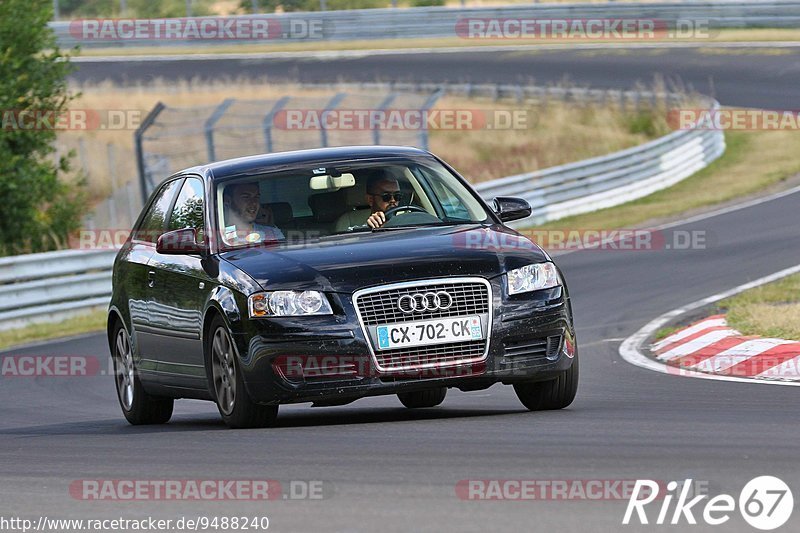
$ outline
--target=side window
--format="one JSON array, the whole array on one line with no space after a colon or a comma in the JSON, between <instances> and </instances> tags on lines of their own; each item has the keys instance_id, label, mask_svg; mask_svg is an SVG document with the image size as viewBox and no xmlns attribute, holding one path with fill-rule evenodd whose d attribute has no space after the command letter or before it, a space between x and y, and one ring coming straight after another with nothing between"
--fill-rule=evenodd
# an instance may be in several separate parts
<instances>
[{"instance_id":1,"label":"side window","mask_svg":"<svg viewBox=\"0 0 800 533\"><path fill-rule=\"evenodd\" d=\"M197 236L198 242L204 242L204 194L202 181L196 178L187 178L180 192L175 204L168 223L168 231L189 228L193 228L197 230Z\"/></svg>"},{"instance_id":2,"label":"side window","mask_svg":"<svg viewBox=\"0 0 800 533\"><path fill-rule=\"evenodd\" d=\"M446 216L450 218L470 219L470 215L457 195L445 184L440 181L432 180L430 184L434 191Z\"/></svg>"},{"instance_id":3,"label":"side window","mask_svg":"<svg viewBox=\"0 0 800 533\"><path fill-rule=\"evenodd\" d=\"M162 187L154 201L151 205L142 222L135 232L134 239L142 241L156 243L158 238L164 231L164 226L168 212L169 207L177 189L184 180L178 179L170 182Z\"/></svg>"}]
</instances>

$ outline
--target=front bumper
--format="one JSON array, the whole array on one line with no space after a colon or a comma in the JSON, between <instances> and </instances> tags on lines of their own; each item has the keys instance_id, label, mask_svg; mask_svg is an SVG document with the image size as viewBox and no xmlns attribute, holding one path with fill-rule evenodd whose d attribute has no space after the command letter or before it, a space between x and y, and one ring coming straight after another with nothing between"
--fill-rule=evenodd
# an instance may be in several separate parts
<instances>
[{"instance_id":1,"label":"front bumper","mask_svg":"<svg viewBox=\"0 0 800 533\"><path fill-rule=\"evenodd\" d=\"M468 390L480 390L498 382L509 383L552 379L572 365L575 348L575 338L569 301L562 287L508 298L499 280L492 280L492 325L486 359L479 362L406 371L382 372L378 370L356 315L351 296L342 294L334 295L334 316L249 320L247 331L233 335L241 353L240 366L249 395L255 402L267 404L313 402L319 405L334 405L348 403L361 397L413 391L445 386ZM546 355L540 351L526 352L526 346L548 341L551 348Z\"/></svg>"}]
</instances>

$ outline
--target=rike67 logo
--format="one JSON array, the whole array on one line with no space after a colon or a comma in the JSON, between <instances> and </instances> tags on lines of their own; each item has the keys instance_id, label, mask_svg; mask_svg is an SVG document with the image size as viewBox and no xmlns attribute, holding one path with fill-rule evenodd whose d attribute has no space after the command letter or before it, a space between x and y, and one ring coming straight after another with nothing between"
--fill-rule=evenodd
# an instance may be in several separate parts
<instances>
[{"instance_id":1,"label":"rike67 logo","mask_svg":"<svg viewBox=\"0 0 800 533\"><path fill-rule=\"evenodd\" d=\"M672 481L665 486L666 490L662 492L663 485L651 480L637 480L630 498L622 523L626 525L633 523L647 524L696 525L700 517L706 524L714 526L724 524L730 520L737 507L743 518L749 525L760 530L773 530L785 524L792 514L794 503L791 490L781 479L771 476L760 476L749 481L741 491L737 499L727 494L721 494L704 501L710 497L706 493L692 497L692 478L680 483ZM659 501L649 509L645 509L649 504ZM658 510L653 523L653 511Z\"/></svg>"}]
</instances>

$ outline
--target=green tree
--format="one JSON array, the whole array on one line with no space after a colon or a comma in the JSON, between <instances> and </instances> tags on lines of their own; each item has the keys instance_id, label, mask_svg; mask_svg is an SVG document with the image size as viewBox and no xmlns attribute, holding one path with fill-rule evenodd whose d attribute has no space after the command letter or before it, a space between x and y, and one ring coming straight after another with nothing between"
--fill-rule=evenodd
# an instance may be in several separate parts
<instances>
[{"instance_id":1,"label":"green tree","mask_svg":"<svg viewBox=\"0 0 800 533\"><path fill-rule=\"evenodd\" d=\"M66 241L68 234L78 229L85 204L85 194L80 184L65 178L69 170L69 156L55 157L56 129L46 123L37 124L22 120L23 116L54 117L64 113L71 99L66 80L70 70L69 57L59 50L47 23L52 17L52 2L48 0L1 0L0 5L0 134L0 254L5 255L54 249Z\"/></svg>"}]
</instances>

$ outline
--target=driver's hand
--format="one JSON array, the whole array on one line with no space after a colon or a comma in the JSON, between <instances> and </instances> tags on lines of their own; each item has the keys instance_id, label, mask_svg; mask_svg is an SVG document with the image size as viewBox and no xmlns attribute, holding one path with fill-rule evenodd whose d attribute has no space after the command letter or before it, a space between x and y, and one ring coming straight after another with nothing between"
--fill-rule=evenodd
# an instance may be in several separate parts
<instances>
[{"instance_id":1,"label":"driver's hand","mask_svg":"<svg viewBox=\"0 0 800 533\"><path fill-rule=\"evenodd\" d=\"M375 229L381 227L386 221L385 214L381 211L377 211L371 215L367 220L367 224L370 228Z\"/></svg>"}]
</instances>

